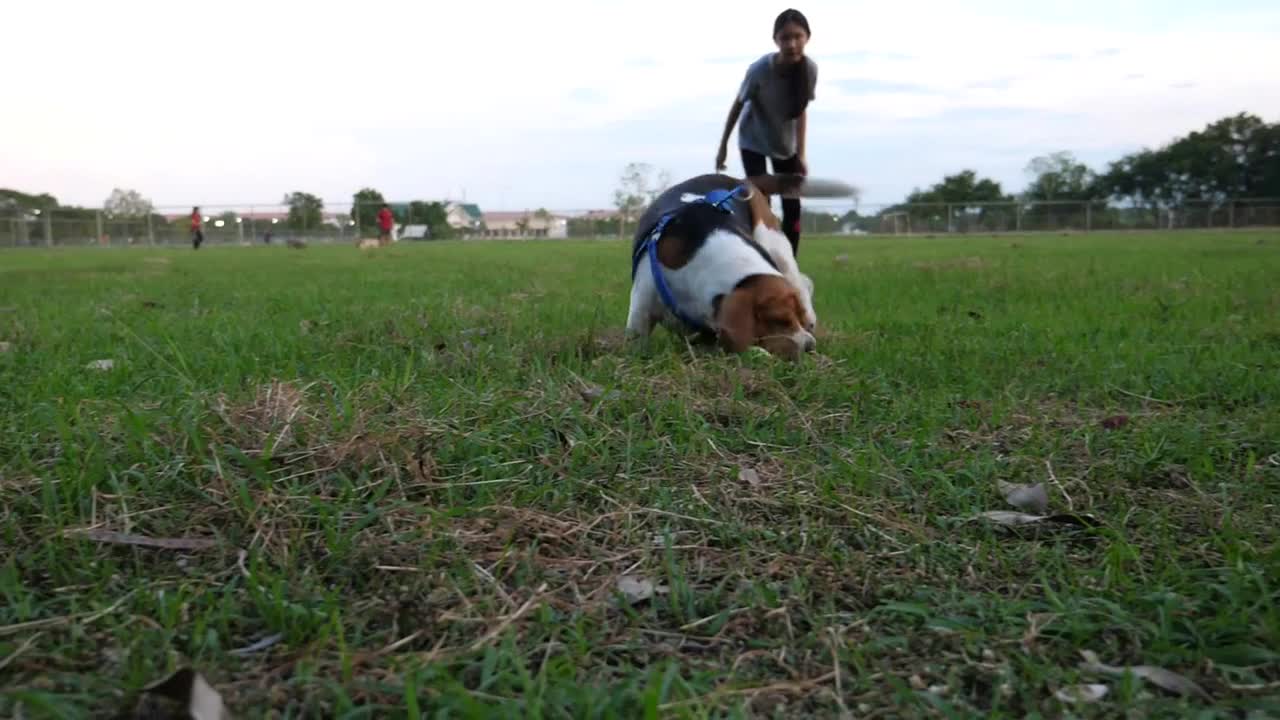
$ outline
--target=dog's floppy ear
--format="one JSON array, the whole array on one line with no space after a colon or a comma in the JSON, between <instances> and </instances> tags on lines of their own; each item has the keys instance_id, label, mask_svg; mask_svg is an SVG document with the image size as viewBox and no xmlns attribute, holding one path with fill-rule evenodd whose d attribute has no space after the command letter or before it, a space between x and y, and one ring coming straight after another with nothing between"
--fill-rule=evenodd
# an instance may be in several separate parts
<instances>
[{"instance_id":1,"label":"dog's floppy ear","mask_svg":"<svg viewBox=\"0 0 1280 720\"><path fill-rule=\"evenodd\" d=\"M742 353L754 344L756 323L755 312L755 298L747 288L738 288L722 298L717 313L718 341L725 350L732 353Z\"/></svg>"}]
</instances>

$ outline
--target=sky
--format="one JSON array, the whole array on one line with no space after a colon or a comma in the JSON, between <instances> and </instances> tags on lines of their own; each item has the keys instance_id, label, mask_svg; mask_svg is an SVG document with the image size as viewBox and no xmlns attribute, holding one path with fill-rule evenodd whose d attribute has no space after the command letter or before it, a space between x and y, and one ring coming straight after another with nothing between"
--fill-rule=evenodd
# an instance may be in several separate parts
<instances>
[{"instance_id":1,"label":"sky","mask_svg":"<svg viewBox=\"0 0 1280 720\"><path fill-rule=\"evenodd\" d=\"M8 5L0 57L6 97L0 112L0 187L54 194L63 204L100 205L114 187L135 188L160 207L277 204L287 191L310 191L334 205L369 185L391 200L464 198L490 211L545 207L563 211L608 207L622 171L629 162L644 162L680 178L711 171L728 109L749 62L772 50L772 22L786 4L748 0L703 3L563 0L541 3L224 0L219 2L130 0L110 2L45 0ZM1280 2L1102 0L870 3L853 0L799 0L814 32L807 51L820 68L815 100L809 111L809 173L849 181L861 188L863 205L899 201L907 193L966 167L1003 182L1008 192L1024 187L1028 160L1065 149L1096 168L1143 146L1153 147L1226 115L1246 111L1280 122ZM735 134L730 143L730 173L741 173Z\"/></svg>"}]
</instances>

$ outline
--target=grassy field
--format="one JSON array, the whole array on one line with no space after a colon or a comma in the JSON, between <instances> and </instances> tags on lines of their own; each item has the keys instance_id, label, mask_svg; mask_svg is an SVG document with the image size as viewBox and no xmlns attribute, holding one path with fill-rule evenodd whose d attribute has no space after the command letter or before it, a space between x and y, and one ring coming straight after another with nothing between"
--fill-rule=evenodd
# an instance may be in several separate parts
<instances>
[{"instance_id":1,"label":"grassy field","mask_svg":"<svg viewBox=\"0 0 1280 720\"><path fill-rule=\"evenodd\" d=\"M1276 717L1280 712L1280 233L907 239L804 239L800 261L816 281L820 351L798 364L691 351L662 330L645 346L620 342L629 288L628 247L602 242L404 244L366 255L350 247L19 251L0 256L0 716L101 717L135 707L144 686L188 665L204 675L237 717L1040 717ZM979 513L1009 509L1000 483L1043 483L1051 512L1097 521L1005 528ZM1179 696L1131 674L1111 675L1084 662L1082 651L1111 666L1156 665L1195 683L1203 692ZM1068 704L1057 696L1081 684L1104 684L1108 694L1095 704Z\"/></svg>"}]
</instances>

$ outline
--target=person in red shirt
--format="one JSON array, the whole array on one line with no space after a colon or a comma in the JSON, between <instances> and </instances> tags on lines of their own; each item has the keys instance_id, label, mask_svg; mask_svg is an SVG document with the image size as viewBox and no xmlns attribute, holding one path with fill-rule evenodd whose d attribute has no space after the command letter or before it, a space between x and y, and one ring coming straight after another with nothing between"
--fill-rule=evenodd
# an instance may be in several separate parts
<instances>
[{"instance_id":1,"label":"person in red shirt","mask_svg":"<svg viewBox=\"0 0 1280 720\"><path fill-rule=\"evenodd\" d=\"M380 231L379 244L383 246L390 244L392 230L394 223L394 218L388 204L384 203L378 213L377 220Z\"/></svg>"},{"instance_id":2,"label":"person in red shirt","mask_svg":"<svg viewBox=\"0 0 1280 720\"><path fill-rule=\"evenodd\" d=\"M190 218L190 226L193 249L198 250L204 239L202 229L202 219L199 207L197 206L193 208Z\"/></svg>"}]
</instances>

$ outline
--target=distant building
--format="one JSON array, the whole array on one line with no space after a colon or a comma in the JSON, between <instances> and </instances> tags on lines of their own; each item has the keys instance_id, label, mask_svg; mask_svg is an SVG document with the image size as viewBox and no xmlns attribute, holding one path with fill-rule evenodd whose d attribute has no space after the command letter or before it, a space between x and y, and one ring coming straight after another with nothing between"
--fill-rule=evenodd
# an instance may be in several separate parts
<instances>
[{"instance_id":1,"label":"distant building","mask_svg":"<svg viewBox=\"0 0 1280 720\"><path fill-rule=\"evenodd\" d=\"M483 214L483 228L481 232L482 237L499 238L568 238L568 217L537 211L517 211L515 212L488 212Z\"/></svg>"},{"instance_id":2,"label":"distant building","mask_svg":"<svg viewBox=\"0 0 1280 720\"><path fill-rule=\"evenodd\" d=\"M426 240L431 238L430 229L428 225L424 224L405 224L400 226L398 237L399 239Z\"/></svg>"},{"instance_id":3,"label":"distant building","mask_svg":"<svg viewBox=\"0 0 1280 720\"><path fill-rule=\"evenodd\" d=\"M611 221L616 220L619 216L619 211L615 209L597 209L595 210L589 210L583 213L576 215L573 219L588 221Z\"/></svg>"},{"instance_id":4,"label":"distant building","mask_svg":"<svg viewBox=\"0 0 1280 720\"><path fill-rule=\"evenodd\" d=\"M479 233L482 229L484 216L477 204L467 203L447 202L446 207L446 221L450 227L464 234Z\"/></svg>"}]
</instances>

